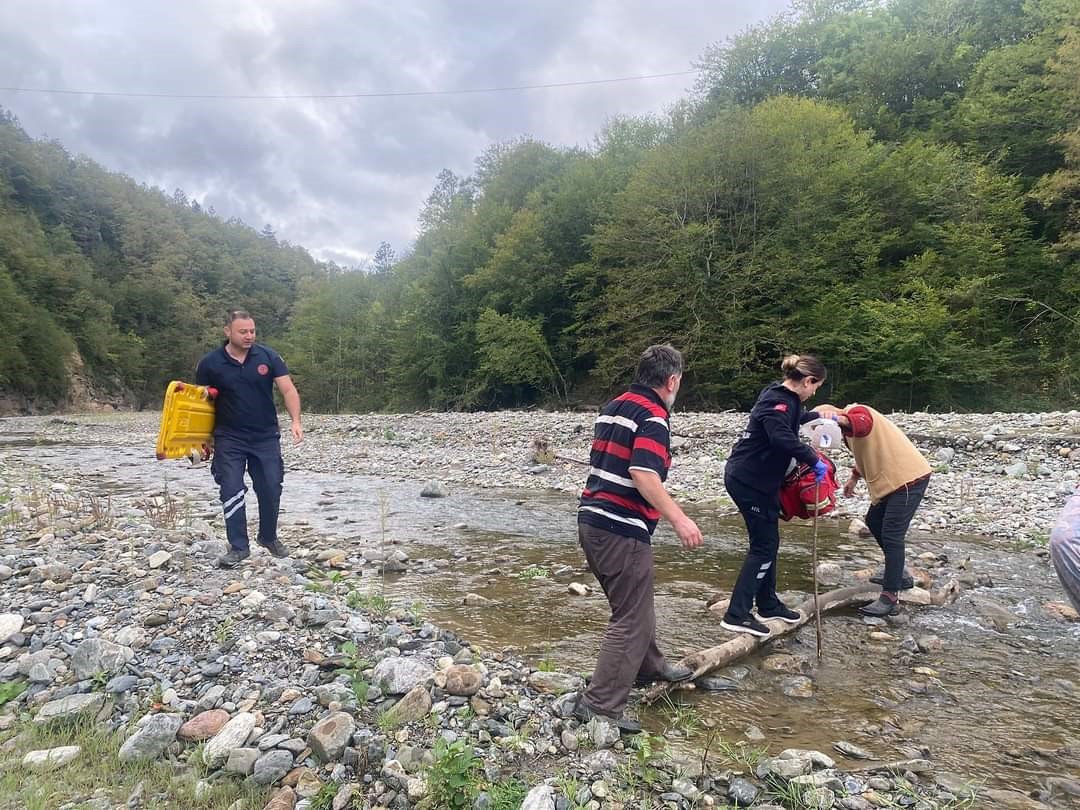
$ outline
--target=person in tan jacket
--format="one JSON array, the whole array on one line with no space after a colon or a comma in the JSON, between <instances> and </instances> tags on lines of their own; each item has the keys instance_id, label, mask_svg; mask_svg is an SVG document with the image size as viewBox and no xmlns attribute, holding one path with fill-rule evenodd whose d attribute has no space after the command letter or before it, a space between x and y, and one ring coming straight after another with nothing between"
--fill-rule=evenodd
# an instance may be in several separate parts
<instances>
[{"instance_id":1,"label":"person in tan jacket","mask_svg":"<svg viewBox=\"0 0 1080 810\"><path fill-rule=\"evenodd\" d=\"M899 614L899 591L913 587L912 577L905 575L905 538L912 519L921 502L929 484L932 469L923 455L898 427L881 413L866 405L854 404L836 412L845 440L855 459L855 465L843 491L845 497L852 497L859 479L866 479L872 503L865 517L865 522L885 555L885 569L883 578L872 577L870 581L882 584L882 590L877 600L859 609L863 614L880 617Z\"/></svg>"}]
</instances>

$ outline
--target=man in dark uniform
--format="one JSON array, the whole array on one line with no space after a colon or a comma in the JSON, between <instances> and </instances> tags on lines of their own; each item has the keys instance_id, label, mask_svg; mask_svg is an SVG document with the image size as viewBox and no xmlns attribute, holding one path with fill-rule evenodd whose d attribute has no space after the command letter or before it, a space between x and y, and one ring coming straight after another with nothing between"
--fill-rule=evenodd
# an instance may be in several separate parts
<instances>
[{"instance_id":1,"label":"man in dark uniform","mask_svg":"<svg viewBox=\"0 0 1080 810\"><path fill-rule=\"evenodd\" d=\"M196 384L216 388L212 473L220 489L229 549L218 561L222 567L233 567L250 556L246 517L244 472L249 472L258 501L259 513L258 543L276 557L288 557L288 551L277 538L277 526L284 471L277 414L273 397L274 385L280 391L290 417L293 441L297 444L303 440L300 397L280 355L268 347L255 342L255 324L250 314L242 310L229 310L224 328L225 344L201 358L196 371Z\"/></svg>"}]
</instances>

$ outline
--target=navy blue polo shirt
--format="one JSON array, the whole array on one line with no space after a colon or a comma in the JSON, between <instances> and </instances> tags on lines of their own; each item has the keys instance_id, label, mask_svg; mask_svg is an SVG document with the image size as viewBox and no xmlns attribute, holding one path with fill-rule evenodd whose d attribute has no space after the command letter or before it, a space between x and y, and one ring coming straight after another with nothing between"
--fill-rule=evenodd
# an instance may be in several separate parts
<instances>
[{"instance_id":1,"label":"navy blue polo shirt","mask_svg":"<svg viewBox=\"0 0 1080 810\"><path fill-rule=\"evenodd\" d=\"M228 354L224 344L201 359L196 368L196 384L215 387L219 391L215 404L215 435L234 435L246 438L259 438L279 435L277 413L273 397L274 379L289 374L284 361L277 352L268 347L258 343L252 345L244 362L240 363Z\"/></svg>"}]
</instances>

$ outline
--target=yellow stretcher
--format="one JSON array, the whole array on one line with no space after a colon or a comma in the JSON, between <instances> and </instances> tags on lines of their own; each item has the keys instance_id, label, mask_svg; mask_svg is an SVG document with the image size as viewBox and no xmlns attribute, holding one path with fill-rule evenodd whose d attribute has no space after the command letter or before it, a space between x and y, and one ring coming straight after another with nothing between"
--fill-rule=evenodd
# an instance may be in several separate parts
<instances>
[{"instance_id":1,"label":"yellow stretcher","mask_svg":"<svg viewBox=\"0 0 1080 810\"><path fill-rule=\"evenodd\" d=\"M192 385L181 381L171 381L167 387L163 406L159 433L156 446L156 455L158 459L194 458L197 453L204 460L209 458L215 415L214 399L218 391L212 387Z\"/></svg>"}]
</instances>

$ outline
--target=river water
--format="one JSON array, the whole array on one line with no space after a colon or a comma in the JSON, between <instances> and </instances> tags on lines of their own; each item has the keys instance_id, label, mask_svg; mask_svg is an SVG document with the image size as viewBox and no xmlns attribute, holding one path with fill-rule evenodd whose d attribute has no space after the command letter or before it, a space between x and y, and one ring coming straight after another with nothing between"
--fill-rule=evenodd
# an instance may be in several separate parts
<instances>
[{"instance_id":1,"label":"river water","mask_svg":"<svg viewBox=\"0 0 1080 810\"><path fill-rule=\"evenodd\" d=\"M906 626L877 628L866 625L853 609L826 615L822 662L816 662L813 624L726 672L741 677L737 691L681 693L679 702L691 708L674 715L669 707L639 709L649 731L667 734L690 753L703 747L707 725L730 741L743 740L749 726L759 728L770 751L797 746L829 751L838 740L851 741L882 761L925 755L939 769L976 782L1033 790L1044 777L1066 775L1070 767L1041 757L1032 749L1057 749L1080 739L1080 629L1043 616L1040 605L1064 599L1048 561L1029 550L1001 550L985 539L917 537L909 552L935 551L955 563L969 558L968 570L989 575L994 585L967 592L953 606L911 608ZM576 598L567 593L568 578L550 575L558 566L573 566L572 579L593 585L576 542L574 499L569 494L458 488L440 500L418 497L422 482L404 483L352 475L292 473L286 479L282 525L286 540L319 534L325 546L353 549L393 543L407 552L412 560L442 561L435 572L387 575L370 584L403 604L421 606L425 616L490 652L508 649L542 666L585 673L590 670L608 614L602 593ZM701 507L691 512L707 535L704 547L688 553L662 527L655 538L658 639L670 659L731 638L705 608L707 596L732 585L746 541L739 519ZM75 475L100 485L101 493L184 495L194 518L217 515L216 491L207 468L154 460L147 452L121 447L50 445L8 433L0 451L25 458L52 481ZM779 580L791 603L811 588L811 533L806 526L784 526ZM837 562L848 571L867 566L872 542L848 537L834 521L821 522L819 560ZM787 697L780 686L791 674L768 671L761 660L779 649L805 658L815 685L812 697ZM976 599L991 599L1015 613L1017 622L1001 632L983 618ZM941 650L898 656L905 637L938 636ZM492 605L466 608L461 598L471 591L489 598ZM869 638L873 630L890 632L896 640L877 643ZM858 763L835 754L846 768Z\"/></svg>"}]
</instances>

